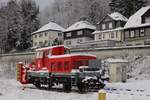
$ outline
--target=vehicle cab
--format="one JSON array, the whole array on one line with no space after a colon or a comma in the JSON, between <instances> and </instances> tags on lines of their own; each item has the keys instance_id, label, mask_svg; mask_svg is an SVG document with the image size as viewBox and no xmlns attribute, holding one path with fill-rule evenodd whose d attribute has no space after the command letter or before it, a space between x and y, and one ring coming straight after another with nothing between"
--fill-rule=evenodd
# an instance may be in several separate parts
<instances>
[{"instance_id":1,"label":"vehicle cab","mask_svg":"<svg viewBox=\"0 0 150 100\"><path fill-rule=\"evenodd\" d=\"M37 49L36 52L35 65L36 63L35 67L36 65L36 70L38 70L46 68L49 64L49 56L54 56L59 55L70 54L70 49L62 45L57 46L49 47L48 47Z\"/></svg>"}]
</instances>

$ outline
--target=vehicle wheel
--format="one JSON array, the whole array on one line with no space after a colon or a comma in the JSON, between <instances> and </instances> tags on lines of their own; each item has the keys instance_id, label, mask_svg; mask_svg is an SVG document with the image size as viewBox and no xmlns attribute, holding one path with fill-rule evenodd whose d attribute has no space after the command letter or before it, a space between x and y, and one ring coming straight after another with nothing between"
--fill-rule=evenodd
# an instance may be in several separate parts
<instances>
[{"instance_id":1,"label":"vehicle wheel","mask_svg":"<svg viewBox=\"0 0 150 100\"><path fill-rule=\"evenodd\" d=\"M34 83L35 87L40 89L41 87L41 86L40 82L36 82Z\"/></svg>"},{"instance_id":2,"label":"vehicle wheel","mask_svg":"<svg viewBox=\"0 0 150 100\"><path fill-rule=\"evenodd\" d=\"M105 86L104 82L103 84L102 82L99 87L101 89L103 89Z\"/></svg>"},{"instance_id":3,"label":"vehicle wheel","mask_svg":"<svg viewBox=\"0 0 150 100\"><path fill-rule=\"evenodd\" d=\"M85 92L86 90L85 85L81 83L80 83L77 85L79 92Z\"/></svg>"},{"instance_id":4,"label":"vehicle wheel","mask_svg":"<svg viewBox=\"0 0 150 100\"><path fill-rule=\"evenodd\" d=\"M64 91L69 92L71 91L71 84L69 83L63 83L63 87Z\"/></svg>"},{"instance_id":5,"label":"vehicle wheel","mask_svg":"<svg viewBox=\"0 0 150 100\"><path fill-rule=\"evenodd\" d=\"M34 80L34 83L32 83L36 86L35 87L40 89L41 87L40 81L38 80Z\"/></svg>"}]
</instances>

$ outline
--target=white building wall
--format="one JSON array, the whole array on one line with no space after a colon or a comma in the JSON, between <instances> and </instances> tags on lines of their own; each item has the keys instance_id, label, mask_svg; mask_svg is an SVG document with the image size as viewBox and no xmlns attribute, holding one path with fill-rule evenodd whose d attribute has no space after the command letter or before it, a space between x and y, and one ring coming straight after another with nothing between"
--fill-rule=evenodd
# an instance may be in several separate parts
<instances>
[{"instance_id":1,"label":"white building wall","mask_svg":"<svg viewBox=\"0 0 150 100\"><path fill-rule=\"evenodd\" d=\"M111 40L118 41L122 41L123 37L122 39L123 33L122 31L115 31L113 32L106 32L96 33L94 37L95 37L95 41L106 40ZM110 35L114 34L114 35L113 39L112 36Z\"/></svg>"},{"instance_id":2,"label":"white building wall","mask_svg":"<svg viewBox=\"0 0 150 100\"><path fill-rule=\"evenodd\" d=\"M48 46L50 44L51 47L53 41L57 38L61 38L63 37L59 37L58 34L59 33L61 32L55 31L46 31L44 32L43 32L35 34L32 35L33 45L33 47L40 47L40 45L41 47L40 42L45 46ZM47 35L46 36L46 34L47 34Z\"/></svg>"},{"instance_id":3,"label":"white building wall","mask_svg":"<svg viewBox=\"0 0 150 100\"><path fill-rule=\"evenodd\" d=\"M77 38L64 40L64 45L69 46L81 45L79 44L85 42L86 42L91 40L92 39L87 37L83 37L81 38ZM70 44L66 43L68 42L72 43Z\"/></svg>"}]
</instances>

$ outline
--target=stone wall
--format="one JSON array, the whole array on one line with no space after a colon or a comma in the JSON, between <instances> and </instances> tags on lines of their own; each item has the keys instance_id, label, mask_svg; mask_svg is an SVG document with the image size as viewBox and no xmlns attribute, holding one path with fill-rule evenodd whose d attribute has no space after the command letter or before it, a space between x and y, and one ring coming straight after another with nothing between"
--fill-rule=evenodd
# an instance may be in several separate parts
<instances>
[{"instance_id":1,"label":"stone wall","mask_svg":"<svg viewBox=\"0 0 150 100\"><path fill-rule=\"evenodd\" d=\"M28 52L30 53L20 53L8 54L4 54L0 55L0 76L7 77L11 77L9 78L13 77L14 78L15 77L16 67L17 63L19 62L23 62L24 64L28 64L30 61L31 63L31 61L34 57L34 53L32 52Z\"/></svg>"},{"instance_id":2,"label":"stone wall","mask_svg":"<svg viewBox=\"0 0 150 100\"><path fill-rule=\"evenodd\" d=\"M97 58L102 59L113 57L125 58L131 56L137 56L142 55L142 56L146 55L150 55L150 46L133 46L131 47L118 47L102 48L91 48L90 50L90 48L86 50L83 49L79 50L73 50L74 53L85 53L92 54L97 56Z\"/></svg>"}]
</instances>

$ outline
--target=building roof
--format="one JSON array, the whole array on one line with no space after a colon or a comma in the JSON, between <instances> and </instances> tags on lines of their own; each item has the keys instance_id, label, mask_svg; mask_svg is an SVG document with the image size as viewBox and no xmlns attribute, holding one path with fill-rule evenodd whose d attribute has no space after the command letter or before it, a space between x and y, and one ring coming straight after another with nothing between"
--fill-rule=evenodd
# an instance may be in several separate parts
<instances>
[{"instance_id":1,"label":"building roof","mask_svg":"<svg viewBox=\"0 0 150 100\"><path fill-rule=\"evenodd\" d=\"M144 7L138 10L136 13L131 16L125 26L125 28L137 27L142 25L142 17L150 8L150 6L146 7Z\"/></svg>"},{"instance_id":2,"label":"building roof","mask_svg":"<svg viewBox=\"0 0 150 100\"><path fill-rule=\"evenodd\" d=\"M108 58L106 61L110 63L128 63L128 61L123 59L118 59Z\"/></svg>"},{"instance_id":3,"label":"building roof","mask_svg":"<svg viewBox=\"0 0 150 100\"><path fill-rule=\"evenodd\" d=\"M33 34L38 33L49 30L56 31L64 31L65 29L59 25L53 22L49 22L49 23L41 27L41 28L31 34Z\"/></svg>"},{"instance_id":4,"label":"building roof","mask_svg":"<svg viewBox=\"0 0 150 100\"><path fill-rule=\"evenodd\" d=\"M107 16L109 16L114 20L118 21L118 20L127 22L128 20L126 17L121 14L117 12L115 12L109 15Z\"/></svg>"},{"instance_id":5,"label":"building roof","mask_svg":"<svg viewBox=\"0 0 150 100\"><path fill-rule=\"evenodd\" d=\"M89 29L96 30L96 27L87 21L78 21L80 22L76 22L76 23L72 25L63 32L67 32L76 30L85 29Z\"/></svg>"}]
</instances>

